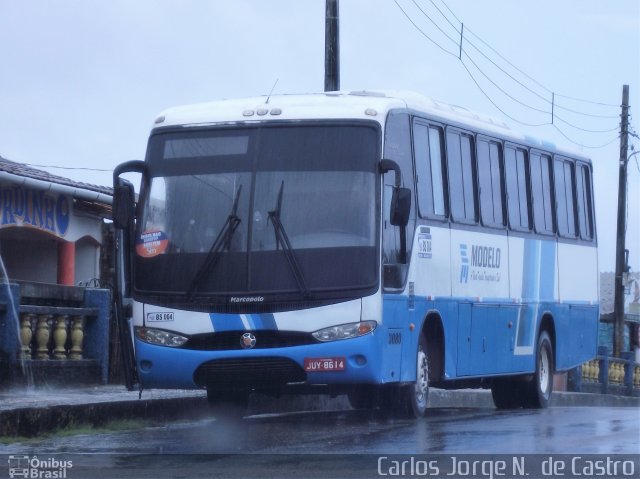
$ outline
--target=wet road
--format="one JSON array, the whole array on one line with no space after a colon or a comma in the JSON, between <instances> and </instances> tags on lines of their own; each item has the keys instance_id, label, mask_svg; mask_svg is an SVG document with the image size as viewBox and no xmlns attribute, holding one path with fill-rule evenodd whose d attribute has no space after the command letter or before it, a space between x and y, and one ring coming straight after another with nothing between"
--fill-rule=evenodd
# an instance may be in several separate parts
<instances>
[{"instance_id":1,"label":"wet road","mask_svg":"<svg viewBox=\"0 0 640 479\"><path fill-rule=\"evenodd\" d=\"M448 408L431 409L428 417L417 421L389 419L363 411L317 412L254 416L237 421L227 421L209 417L196 421L149 425L135 429L114 432L101 431L65 436L60 435L18 443L0 445L0 454L51 453L176 454L236 454L249 453L272 454L439 454L443 453L512 454L587 454L640 453L640 412L634 408L555 408L541 410L499 411L494 409Z\"/></svg>"}]
</instances>

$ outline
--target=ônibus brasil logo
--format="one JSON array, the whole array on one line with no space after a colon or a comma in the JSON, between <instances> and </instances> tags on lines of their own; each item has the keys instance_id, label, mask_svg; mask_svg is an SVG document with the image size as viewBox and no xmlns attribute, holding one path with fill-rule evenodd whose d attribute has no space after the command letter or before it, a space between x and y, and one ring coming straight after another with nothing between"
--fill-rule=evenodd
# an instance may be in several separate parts
<instances>
[{"instance_id":1,"label":"\u00f4nibus brasil logo","mask_svg":"<svg viewBox=\"0 0 640 479\"><path fill-rule=\"evenodd\" d=\"M8 456L9 474L10 479L18 478L47 479L67 479L67 470L73 467L72 460L62 460L50 457L45 459L40 459L36 456L31 457L26 455L12 455Z\"/></svg>"}]
</instances>

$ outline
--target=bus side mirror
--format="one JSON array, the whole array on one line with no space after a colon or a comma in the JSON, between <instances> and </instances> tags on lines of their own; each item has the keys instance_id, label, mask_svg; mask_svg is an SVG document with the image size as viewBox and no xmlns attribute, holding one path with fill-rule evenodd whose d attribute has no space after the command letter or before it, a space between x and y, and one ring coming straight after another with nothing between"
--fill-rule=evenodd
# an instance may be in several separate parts
<instances>
[{"instance_id":1,"label":"bus side mirror","mask_svg":"<svg viewBox=\"0 0 640 479\"><path fill-rule=\"evenodd\" d=\"M406 227L409 219L411 207L411 189L400 187L394 187L391 200L390 223L394 226Z\"/></svg>"},{"instance_id":2,"label":"bus side mirror","mask_svg":"<svg viewBox=\"0 0 640 479\"><path fill-rule=\"evenodd\" d=\"M119 177L124 173L141 173L144 179L147 174L147 167L144 161L136 160L132 160L119 165L114 169L113 176L113 182L114 188L112 210L112 218L116 229L126 229L131 226L135 216L135 191L131 182Z\"/></svg>"},{"instance_id":3,"label":"bus side mirror","mask_svg":"<svg viewBox=\"0 0 640 479\"><path fill-rule=\"evenodd\" d=\"M134 188L132 184L125 180L120 180L120 183L114 187L112 214L114 225L116 229L127 229L133 220L135 213L135 199Z\"/></svg>"}]
</instances>

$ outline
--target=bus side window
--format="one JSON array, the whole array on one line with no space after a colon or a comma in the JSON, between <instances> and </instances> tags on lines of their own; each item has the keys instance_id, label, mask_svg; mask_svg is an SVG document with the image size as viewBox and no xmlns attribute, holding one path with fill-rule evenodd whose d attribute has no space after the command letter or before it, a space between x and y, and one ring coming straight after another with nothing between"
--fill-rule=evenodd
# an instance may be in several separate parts
<instances>
[{"instance_id":1,"label":"bus side window","mask_svg":"<svg viewBox=\"0 0 640 479\"><path fill-rule=\"evenodd\" d=\"M416 174L417 194L420 217L442 219L446 216L445 202L443 169L442 128L435 126L427 125L417 122L414 125L414 143Z\"/></svg>"},{"instance_id":2,"label":"bus side window","mask_svg":"<svg viewBox=\"0 0 640 479\"><path fill-rule=\"evenodd\" d=\"M520 148L515 148L508 145L505 149L505 172L508 207L508 213L509 225L511 229L522 231L529 231L531 227L529 201L529 182L527 181L528 163L528 158L527 151Z\"/></svg>"},{"instance_id":3,"label":"bus side window","mask_svg":"<svg viewBox=\"0 0 640 479\"><path fill-rule=\"evenodd\" d=\"M576 219L574 193L574 166L572 162L557 157L554 161L554 169L555 189L557 209L557 216L558 232L562 237L576 238Z\"/></svg>"},{"instance_id":4,"label":"bus side window","mask_svg":"<svg viewBox=\"0 0 640 479\"><path fill-rule=\"evenodd\" d=\"M502 145L497 142L480 139L477 146L480 208L482 223L489 226L500 227L504 227L503 214L503 205L502 200L503 196L502 177Z\"/></svg>"},{"instance_id":5,"label":"bus side window","mask_svg":"<svg viewBox=\"0 0 640 479\"><path fill-rule=\"evenodd\" d=\"M531 177L534 219L534 224L536 232L544 234L553 234L555 230L553 216L554 207L552 201L551 178L551 159L548 155L537 153L531 153Z\"/></svg>"},{"instance_id":6,"label":"bus side window","mask_svg":"<svg viewBox=\"0 0 640 479\"><path fill-rule=\"evenodd\" d=\"M593 224L591 186L589 170L587 166L583 164L578 164L576 175L576 188L577 196L580 237L585 240L589 240L593 239Z\"/></svg>"},{"instance_id":7,"label":"bus side window","mask_svg":"<svg viewBox=\"0 0 640 479\"><path fill-rule=\"evenodd\" d=\"M476 223L477 219L477 210L475 202L475 180L473 154L473 139L470 135L449 130L447 133L447 157L449 184L450 202L451 213L454 221L465 223Z\"/></svg>"}]
</instances>

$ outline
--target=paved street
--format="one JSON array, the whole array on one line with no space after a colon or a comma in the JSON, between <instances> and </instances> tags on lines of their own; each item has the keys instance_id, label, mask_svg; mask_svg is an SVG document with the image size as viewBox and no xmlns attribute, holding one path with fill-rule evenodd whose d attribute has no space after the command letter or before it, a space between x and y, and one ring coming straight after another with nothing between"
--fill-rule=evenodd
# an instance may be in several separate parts
<instances>
[{"instance_id":1,"label":"paved street","mask_svg":"<svg viewBox=\"0 0 640 479\"><path fill-rule=\"evenodd\" d=\"M71 460L75 466L67 472L68 478L224 477L371 477L376 475L378 458L393 455L436 455L441 463L464 454L478 454L480 459L502 454L518 457L527 455L527 461L539 461L550 456L598 454L617 457L621 454L637 454L640 450L640 410L636 407L584 407L557 406L542 410L499 411L493 408L487 394L468 391L453 395L438 391L432 397L435 407L430 409L428 417L416 421L392 419L381 414L364 411L342 410L257 414L237 420L214 417L203 398L191 400L189 419L174 420L151 415L145 419L132 416L98 426L69 427L61 432L43 433L33 438L5 438L0 444L0 456L62 460ZM146 393L164 404L165 411L185 402L163 391ZM94 396L113 401L131 395L118 390L104 390L102 396L91 390L84 394L85 399ZM557 394L556 403L567 404L602 398ZM50 399L50 407L63 407L57 401L81 400L69 393L59 393L58 397ZM465 401L477 404L470 407L452 405ZM340 407L340 402L332 403L333 407ZM450 405L438 405L447 400ZM127 403L132 408L136 401Z\"/></svg>"},{"instance_id":2,"label":"paved street","mask_svg":"<svg viewBox=\"0 0 640 479\"><path fill-rule=\"evenodd\" d=\"M637 454L640 449L640 417L637 408L556 407L545 410L503 412L488 408L437 408L430 410L430 417L417 421L395 420L362 411L309 412L251 416L238 421L222 420L210 416L199 420L135 425L133 429L119 431L99 430L67 435L58 435L0 446L0 454L72 457L76 464L75 477L84 477L89 469L93 477L228 477L237 471L238 477L258 475L266 477L359 477L364 470L376 471L376 460L382 455L449 455L472 454L492 455ZM325 467L335 468L337 472L322 471Z\"/></svg>"},{"instance_id":3,"label":"paved street","mask_svg":"<svg viewBox=\"0 0 640 479\"><path fill-rule=\"evenodd\" d=\"M0 452L9 454L26 453L206 454L254 453L275 454L297 453L384 454L478 453L483 454L595 453L638 453L640 449L640 412L634 408L560 408L541 410L499 411L488 408L433 408L428 418L416 421L389 419L363 411L296 413L252 416L238 421L223 421L210 417L201 420L150 425L141 429L65 436L57 436L0 446Z\"/></svg>"}]
</instances>

